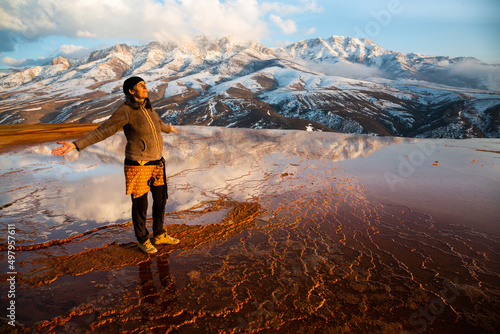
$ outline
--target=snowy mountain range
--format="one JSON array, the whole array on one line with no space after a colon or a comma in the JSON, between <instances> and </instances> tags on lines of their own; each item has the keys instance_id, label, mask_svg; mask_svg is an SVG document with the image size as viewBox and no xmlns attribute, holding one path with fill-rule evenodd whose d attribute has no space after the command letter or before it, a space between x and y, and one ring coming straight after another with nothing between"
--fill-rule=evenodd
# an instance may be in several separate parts
<instances>
[{"instance_id":1,"label":"snowy mountain range","mask_svg":"<svg viewBox=\"0 0 500 334\"><path fill-rule=\"evenodd\" d=\"M319 38L301 41L284 47L268 48L257 42L238 42L229 37L214 39L201 36L188 45L150 43L143 46L130 46L123 44L93 52L87 57L77 59L55 58L51 64L15 70L0 70L0 124L60 123L64 122L97 123L106 120L123 101L122 86L124 79L137 74L146 80L153 106L165 122L184 125L206 125L227 127L293 129L413 137L447 138L500 137L500 66L487 65L474 58L437 57L388 51L369 40L336 36L326 39Z\"/></svg>"}]
</instances>

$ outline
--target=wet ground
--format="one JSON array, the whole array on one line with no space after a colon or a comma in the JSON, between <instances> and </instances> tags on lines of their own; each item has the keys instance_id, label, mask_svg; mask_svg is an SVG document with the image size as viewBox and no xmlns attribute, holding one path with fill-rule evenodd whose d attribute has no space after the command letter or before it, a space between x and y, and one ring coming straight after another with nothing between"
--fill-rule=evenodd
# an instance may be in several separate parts
<instances>
[{"instance_id":1,"label":"wet ground","mask_svg":"<svg viewBox=\"0 0 500 334\"><path fill-rule=\"evenodd\" d=\"M500 139L420 140L288 131L179 127L179 134L164 135L169 191L165 222L169 233L182 241L176 246L160 246L157 255L145 255L138 250L130 221L130 198L124 194L123 157L125 141L121 134L64 158L49 155L54 143L20 147L0 154L0 192L1 252L0 308L6 329L14 314L16 328L38 333L496 333L500 327L500 206ZM15 312L7 310L14 302Z\"/></svg>"}]
</instances>

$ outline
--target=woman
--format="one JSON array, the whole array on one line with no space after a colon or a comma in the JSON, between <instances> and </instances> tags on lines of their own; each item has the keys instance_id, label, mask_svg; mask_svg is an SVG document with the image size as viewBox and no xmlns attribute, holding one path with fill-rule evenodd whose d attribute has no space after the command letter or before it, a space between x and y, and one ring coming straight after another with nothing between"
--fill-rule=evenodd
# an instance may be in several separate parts
<instances>
[{"instance_id":1,"label":"woman","mask_svg":"<svg viewBox=\"0 0 500 334\"><path fill-rule=\"evenodd\" d=\"M61 146L51 151L53 154L62 156L75 149L80 151L89 146L105 139L122 129L127 139L127 144L125 150L125 162L126 194L132 194L132 218L135 234L138 241L138 247L144 252L149 254L158 252L153 245L166 244L178 244L179 240L168 235L163 227L166 201L168 196L165 174L165 162L162 156L163 144L162 131L168 133L177 132L176 128L170 124L165 124L151 106L146 85L142 78L135 76L124 81L123 89L126 99L124 104L106 121L97 128L86 135L72 142L58 142ZM149 233L146 227L146 218L148 203L148 194L151 190L153 197L153 236L152 243L149 239Z\"/></svg>"}]
</instances>

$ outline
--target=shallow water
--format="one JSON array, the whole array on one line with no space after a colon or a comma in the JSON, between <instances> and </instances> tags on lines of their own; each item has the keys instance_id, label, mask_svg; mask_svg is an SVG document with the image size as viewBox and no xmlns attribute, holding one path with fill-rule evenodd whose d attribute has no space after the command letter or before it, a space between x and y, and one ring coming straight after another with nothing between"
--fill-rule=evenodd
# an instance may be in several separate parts
<instances>
[{"instance_id":1,"label":"shallow water","mask_svg":"<svg viewBox=\"0 0 500 334\"><path fill-rule=\"evenodd\" d=\"M179 127L179 134L164 135L169 191L166 220L168 232L182 241L178 246L161 246L157 254L149 257L137 250L130 221L130 198L124 194L123 155L125 141L121 134L65 158L50 156L51 144L33 146L0 155L2 244L6 244L9 225L16 228L16 320L38 333L120 332L141 333L229 333L248 332L271 333L365 333L370 332L493 333L499 327L498 306L500 299L499 210L500 140L419 140L291 131L229 129L201 127ZM2 310L9 304L7 274L2 275ZM6 252L2 252L2 274L8 272Z\"/></svg>"}]
</instances>

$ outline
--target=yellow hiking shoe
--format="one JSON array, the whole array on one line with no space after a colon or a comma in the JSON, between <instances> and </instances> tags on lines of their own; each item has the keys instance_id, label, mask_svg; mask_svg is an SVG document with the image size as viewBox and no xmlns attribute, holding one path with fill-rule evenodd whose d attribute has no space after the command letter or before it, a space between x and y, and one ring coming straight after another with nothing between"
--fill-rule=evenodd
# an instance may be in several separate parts
<instances>
[{"instance_id":1,"label":"yellow hiking shoe","mask_svg":"<svg viewBox=\"0 0 500 334\"><path fill-rule=\"evenodd\" d=\"M164 233L160 235L153 238L152 241L153 244L156 245L166 244L171 245L177 244L181 241L178 239L174 238L170 236L166 233Z\"/></svg>"},{"instance_id":2,"label":"yellow hiking shoe","mask_svg":"<svg viewBox=\"0 0 500 334\"><path fill-rule=\"evenodd\" d=\"M149 254L153 254L157 252L157 249L152 245L150 240L149 239L144 242L145 243L140 243L139 241L138 245L139 249L145 253Z\"/></svg>"}]
</instances>

